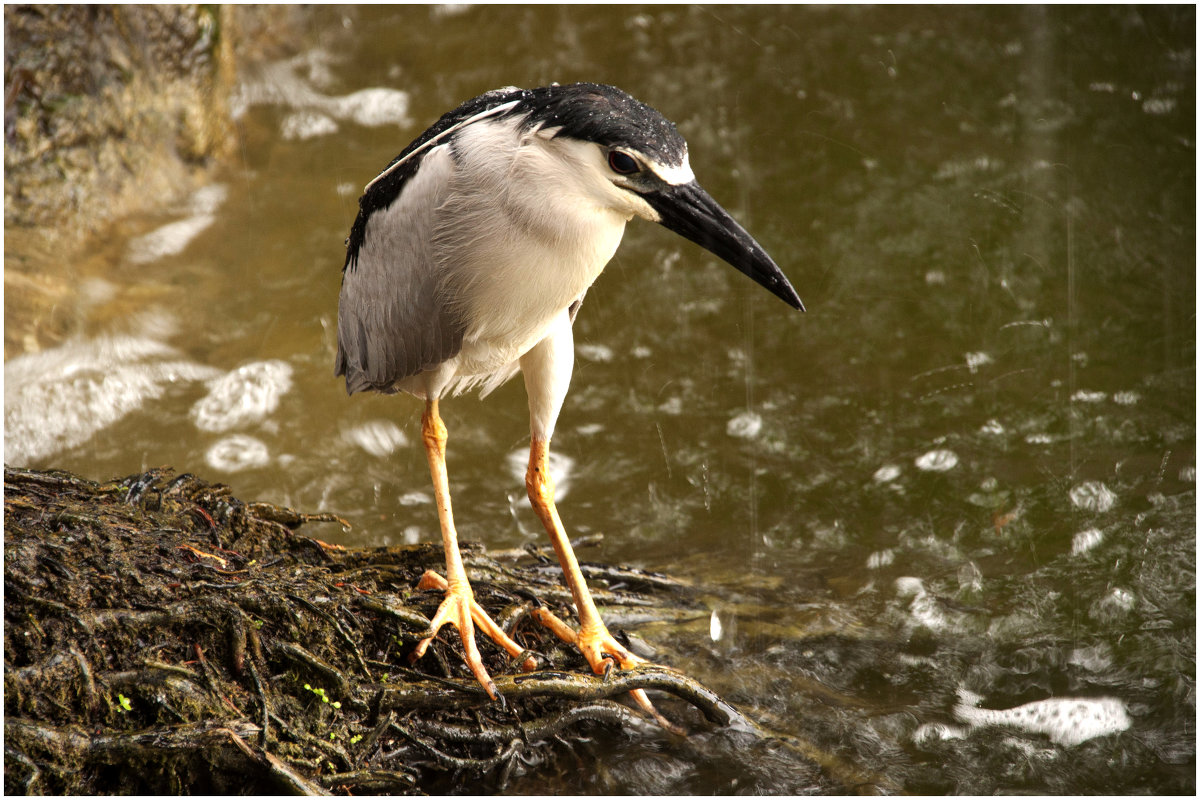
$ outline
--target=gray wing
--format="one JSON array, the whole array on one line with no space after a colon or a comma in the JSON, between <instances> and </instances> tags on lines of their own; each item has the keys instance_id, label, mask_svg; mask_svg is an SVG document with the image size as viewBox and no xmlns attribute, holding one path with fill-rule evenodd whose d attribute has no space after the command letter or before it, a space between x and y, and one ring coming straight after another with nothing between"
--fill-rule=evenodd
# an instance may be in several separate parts
<instances>
[{"instance_id":1,"label":"gray wing","mask_svg":"<svg viewBox=\"0 0 1200 800\"><path fill-rule=\"evenodd\" d=\"M404 179L403 185L391 204L369 208L362 204L351 237L355 249L348 257L339 298L338 341L335 375L345 375L348 394L366 390L393 392L398 381L432 368L460 352L464 325L451 309L443 293L432 248L436 209L443 204L455 166L447 145L427 150Z\"/></svg>"}]
</instances>

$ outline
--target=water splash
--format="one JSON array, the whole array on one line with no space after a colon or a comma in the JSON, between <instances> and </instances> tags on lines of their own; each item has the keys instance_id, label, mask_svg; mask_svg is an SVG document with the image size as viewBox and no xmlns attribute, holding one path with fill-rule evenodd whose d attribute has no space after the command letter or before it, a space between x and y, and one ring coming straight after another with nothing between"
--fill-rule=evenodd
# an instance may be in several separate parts
<instances>
[{"instance_id":1,"label":"water splash","mask_svg":"<svg viewBox=\"0 0 1200 800\"><path fill-rule=\"evenodd\" d=\"M5 424L4 443L6 464L35 464L65 450L80 445L149 402L161 398L170 385L212 379L217 370L181 358L177 350L150 338L127 336L107 336L88 341L72 342L46 351L18 356L4 365Z\"/></svg>"},{"instance_id":2,"label":"water splash","mask_svg":"<svg viewBox=\"0 0 1200 800\"><path fill-rule=\"evenodd\" d=\"M929 592L921 579L909 576L897 578L893 583L898 598L908 600L908 611L912 623L917 626L927 628L932 631L944 631L956 629L958 626L936 595Z\"/></svg>"},{"instance_id":3,"label":"water splash","mask_svg":"<svg viewBox=\"0 0 1200 800\"><path fill-rule=\"evenodd\" d=\"M1137 607L1137 597L1130 591L1121 587L1115 587L1106 595L1094 603L1088 611L1090 616L1103 624L1110 624L1128 616Z\"/></svg>"},{"instance_id":4,"label":"water splash","mask_svg":"<svg viewBox=\"0 0 1200 800\"><path fill-rule=\"evenodd\" d=\"M919 745L926 745L936 741L945 741L965 738L970 730L966 728L937 722L923 724L917 728L913 735L913 742Z\"/></svg>"},{"instance_id":5,"label":"water splash","mask_svg":"<svg viewBox=\"0 0 1200 800\"><path fill-rule=\"evenodd\" d=\"M203 431L222 432L245 425L262 421L279 407L281 397L290 390L292 383L292 367L284 361L274 360L246 364L211 382L209 393L192 407L191 416L196 427Z\"/></svg>"},{"instance_id":6,"label":"water splash","mask_svg":"<svg viewBox=\"0 0 1200 800\"><path fill-rule=\"evenodd\" d=\"M1081 555L1091 550L1100 544L1104 538L1103 532L1096 528L1091 528L1075 534L1072 541L1072 555Z\"/></svg>"},{"instance_id":7,"label":"water splash","mask_svg":"<svg viewBox=\"0 0 1200 800\"><path fill-rule=\"evenodd\" d=\"M915 466L922 471L943 472L953 469L958 463L958 455L951 450L947 449L938 449L927 452L915 459Z\"/></svg>"},{"instance_id":8,"label":"water splash","mask_svg":"<svg viewBox=\"0 0 1200 800\"><path fill-rule=\"evenodd\" d=\"M205 461L210 467L223 472L231 473L264 466L269 463L269 450L263 442L255 438L241 434L234 434L220 440L210 447L205 455Z\"/></svg>"},{"instance_id":9,"label":"water splash","mask_svg":"<svg viewBox=\"0 0 1200 800\"><path fill-rule=\"evenodd\" d=\"M752 411L745 411L733 417L727 422L726 431L728 435L736 438L749 439L756 438L761 431L763 424L762 416Z\"/></svg>"},{"instance_id":10,"label":"water splash","mask_svg":"<svg viewBox=\"0 0 1200 800\"><path fill-rule=\"evenodd\" d=\"M868 557L866 564L868 569L879 569L891 565L895 559L895 551L891 548L871 553Z\"/></svg>"},{"instance_id":11,"label":"water splash","mask_svg":"<svg viewBox=\"0 0 1200 800\"><path fill-rule=\"evenodd\" d=\"M574 459L556 451L551 451L549 455L549 471L554 484L556 501L560 501L566 497L570 490L575 463ZM510 452L506 457L506 464L510 474L523 488L528 464L529 451L523 448Z\"/></svg>"},{"instance_id":12,"label":"water splash","mask_svg":"<svg viewBox=\"0 0 1200 800\"><path fill-rule=\"evenodd\" d=\"M718 642L723 638L724 629L721 620L715 608L711 613L710 619L709 634L711 641Z\"/></svg>"},{"instance_id":13,"label":"water splash","mask_svg":"<svg viewBox=\"0 0 1200 800\"><path fill-rule=\"evenodd\" d=\"M393 422L389 420L371 420L354 427L344 432L343 436L344 440L351 444L356 445L372 456L383 457L390 455L400 448L407 446L408 441L403 431Z\"/></svg>"},{"instance_id":14,"label":"water splash","mask_svg":"<svg viewBox=\"0 0 1200 800\"><path fill-rule=\"evenodd\" d=\"M1112 697L1093 698L1050 698L1007 709L996 710L979 708L975 705L982 698L962 689L959 694L960 703L954 709L954 716L974 728L990 726L1004 726L1027 732L1047 735L1053 742L1065 746L1075 746L1094 738L1124 731L1130 727L1131 721L1124 701Z\"/></svg>"},{"instance_id":15,"label":"water splash","mask_svg":"<svg viewBox=\"0 0 1200 800\"><path fill-rule=\"evenodd\" d=\"M1116 502L1116 496L1104 483L1097 481L1086 481L1075 486L1069 492L1070 501L1078 508L1082 510L1103 513L1109 511Z\"/></svg>"}]
</instances>

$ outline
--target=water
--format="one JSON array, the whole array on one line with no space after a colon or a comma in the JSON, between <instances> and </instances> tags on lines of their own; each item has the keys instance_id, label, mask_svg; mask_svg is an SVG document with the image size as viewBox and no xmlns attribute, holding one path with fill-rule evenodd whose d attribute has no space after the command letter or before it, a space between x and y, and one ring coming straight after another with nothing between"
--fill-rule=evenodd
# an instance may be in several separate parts
<instances>
[{"instance_id":1,"label":"water","mask_svg":"<svg viewBox=\"0 0 1200 800\"><path fill-rule=\"evenodd\" d=\"M331 373L342 249L363 185L438 114L489 87L587 79L620 85L679 123L701 182L760 240L791 279L810 311L800 316L714 258L657 226L635 222L578 316L576 372L555 440L563 516L572 535L604 534L581 558L659 569L698 583L711 610L689 625L640 630L669 662L704 680L761 722L910 792L1194 792L1195 765L1195 9L979 8L367 8L314 10L300 57L243 78L240 159L188 204L139 221L77 266L76 341L5 365L6 463L63 467L100 480L167 463L231 484L238 496L339 513L355 525L339 542L361 546L436 537L436 518L419 436L420 403L410 398L346 395ZM543 539L511 460L527 447L526 397L518 379L489 396L444 402L459 534L501 549ZM798 791L845 786L787 750L744 760L735 739L707 737L650 751L621 741L594 743L602 771L521 777L517 791ZM1061 723L1076 708L1089 726Z\"/></svg>"}]
</instances>

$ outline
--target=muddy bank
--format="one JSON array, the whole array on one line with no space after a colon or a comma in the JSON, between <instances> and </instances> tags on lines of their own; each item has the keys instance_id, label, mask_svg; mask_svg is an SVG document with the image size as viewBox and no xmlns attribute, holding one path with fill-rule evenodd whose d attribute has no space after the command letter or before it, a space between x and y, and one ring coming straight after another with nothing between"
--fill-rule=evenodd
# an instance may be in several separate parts
<instances>
[{"instance_id":1,"label":"muddy bank","mask_svg":"<svg viewBox=\"0 0 1200 800\"><path fill-rule=\"evenodd\" d=\"M703 686L664 667L645 668L602 678L590 675L580 655L533 621L529 612L541 603L568 619L567 595L543 552L489 555L468 545L465 554L481 605L538 659L538 670L522 673L498 647L480 646L505 702L490 703L463 663L456 637L449 631L414 665L406 659L440 602L440 593L415 589L422 572L442 561L437 545L348 550L296 532L340 524L336 518L236 500L226 487L162 469L99 485L65 473L5 469L5 791L25 794L164 793L444 793L468 787L496 792L527 773L566 771L595 757L591 750L603 737L688 748L714 730L744 739L745 746L796 750L799 744L771 737ZM697 615L686 588L663 576L592 566L589 575L611 617L668 620ZM626 701L633 688L653 688L658 707L690 735L669 734ZM837 788L814 763L809 785ZM831 758L826 770L851 777Z\"/></svg>"},{"instance_id":2,"label":"muddy bank","mask_svg":"<svg viewBox=\"0 0 1200 800\"><path fill-rule=\"evenodd\" d=\"M228 101L240 69L286 51L304 24L307 12L284 8L192 5L170 6L4 6L5 319L5 359L54 344L76 332L81 279L88 275L89 242L130 216L166 212L210 179L211 171L236 152L236 135Z\"/></svg>"}]
</instances>

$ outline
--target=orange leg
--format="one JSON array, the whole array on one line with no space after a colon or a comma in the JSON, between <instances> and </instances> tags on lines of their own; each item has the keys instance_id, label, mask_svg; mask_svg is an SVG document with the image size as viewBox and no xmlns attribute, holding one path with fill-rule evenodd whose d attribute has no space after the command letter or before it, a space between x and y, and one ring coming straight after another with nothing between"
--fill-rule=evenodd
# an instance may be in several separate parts
<instances>
[{"instance_id":1,"label":"orange leg","mask_svg":"<svg viewBox=\"0 0 1200 800\"><path fill-rule=\"evenodd\" d=\"M493 700L497 699L496 687L483 664L475 642L473 619L479 619L481 629L490 635L497 631L520 654L521 648L511 641L474 601L473 594L462 562L453 521L445 460L446 430L438 412L438 401L430 398L427 402L422 421L422 436L432 476L446 561L445 598L431 622L431 635L419 642L410 659L414 661L423 656L433 638L444 624L451 623L458 628L464 647L466 662L478 681Z\"/></svg>"},{"instance_id":2,"label":"orange leg","mask_svg":"<svg viewBox=\"0 0 1200 800\"><path fill-rule=\"evenodd\" d=\"M622 670L647 662L629 651L612 637L602 620L591 596L555 506L553 482L548 469L549 442L534 437L531 442L530 459L526 475L526 486L534 510L547 530L563 571L565 579L575 601L580 625L578 634L546 609L535 609L534 616L561 639L578 647L596 674L604 674L615 665ZM668 730L682 734L680 729L657 712L642 689L631 691L638 704Z\"/></svg>"},{"instance_id":3,"label":"orange leg","mask_svg":"<svg viewBox=\"0 0 1200 800\"><path fill-rule=\"evenodd\" d=\"M541 520L549 535L576 605L580 623L576 643L595 673L603 674L614 665L620 668L627 668L644 661L625 648L611 636L598 613L555 506L553 482L548 469L549 442L535 438L531 442L530 460L526 475L526 486L534 511Z\"/></svg>"}]
</instances>

